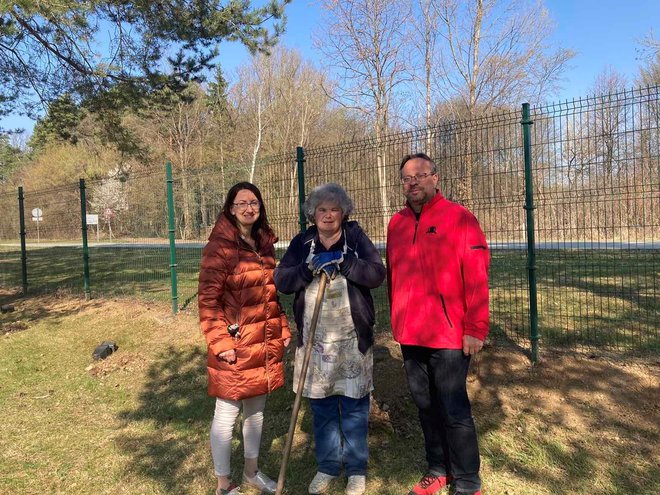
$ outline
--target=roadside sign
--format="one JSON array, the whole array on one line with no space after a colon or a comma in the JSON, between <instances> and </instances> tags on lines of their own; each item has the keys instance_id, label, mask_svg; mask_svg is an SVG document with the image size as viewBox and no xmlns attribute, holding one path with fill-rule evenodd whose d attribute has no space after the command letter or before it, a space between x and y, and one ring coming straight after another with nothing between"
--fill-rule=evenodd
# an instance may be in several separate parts
<instances>
[{"instance_id":1,"label":"roadside sign","mask_svg":"<svg viewBox=\"0 0 660 495\"><path fill-rule=\"evenodd\" d=\"M34 208L31 210L32 216L32 221L37 222L36 226L37 228L37 243L41 242L40 241L40 238L39 225L42 220L43 222L43 213L42 209L38 208Z\"/></svg>"},{"instance_id":2,"label":"roadside sign","mask_svg":"<svg viewBox=\"0 0 660 495\"><path fill-rule=\"evenodd\" d=\"M97 214L86 214L86 221L87 225L98 225L99 221L99 215Z\"/></svg>"}]
</instances>

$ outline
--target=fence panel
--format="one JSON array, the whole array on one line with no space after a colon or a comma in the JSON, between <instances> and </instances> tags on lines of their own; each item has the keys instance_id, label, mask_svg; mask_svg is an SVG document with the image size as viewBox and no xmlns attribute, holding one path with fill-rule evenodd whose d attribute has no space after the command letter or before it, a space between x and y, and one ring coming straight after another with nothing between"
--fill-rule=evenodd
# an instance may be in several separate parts
<instances>
[{"instance_id":1,"label":"fence panel","mask_svg":"<svg viewBox=\"0 0 660 495\"><path fill-rule=\"evenodd\" d=\"M46 190L24 191L25 229L28 290L41 292L61 289L70 290L82 290L83 282L83 256L81 242L81 220L80 197L78 183ZM14 216L18 219L18 207ZM20 240L17 235L16 242Z\"/></svg>"},{"instance_id":2,"label":"fence panel","mask_svg":"<svg viewBox=\"0 0 660 495\"><path fill-rule=\"evenodd\" d=\"M170 281L165 168L161 166L149 173L125 174L117 172L103 179L86 181L86 199L91 293L94 298L103 295L140 295L148 299L166 300L170 299Z\"/></svg>"},{"instance_id":3,"label":"fence panel","mask_svg":"<svg viewBox=\"0 0 660 495\"><path fill-rule=\"evenodd\" d=\"M657 352L660 348L658 337L660 317L657 287L660 268L660 105L660 87L652 87L532 109L534 170L537 211L537 258L539 289L539 324L544 342L582 348Z\"/></svg>"},{"instance_id":4,"label":"fence panel","mask_svg":"<svg viewBox=\"0 0 660 495\"><path fill-rule=\"evenodd\" d=\"M19 235L18 192L16 190L0 193L0 287L7 290L16 291L20 290L22 285L21 272L21 253Z\"/></svg>"},{"instance_id":5,"label":"fence panel","mask_svg":"<svg viewBox=\"0 0 660 495\"><path fill-rule=\"evenodd\" d=\"M658 352L660 322L658 292L660 230L660 87L653 87L532 108L532 156L536 211L536 255L541 348L556 346L580 349L609 349L625 353ZM437 161L441 193L473 210L488 237L492 256L490 286L492 338L528 347L529 327L524 166L520 110L516 110L465 121L445 121L434 127L305 150L304 187L307 192L321 183L336 182L346 188L356 207L352 218L358 220L375 244L384 252L388 220L404 203L398 170L403 155L424 151ZM86 189L91 289L93 295L134 294L164 300L171 297L166 184L164 168L160 166L151 173L116 173L102 180L88 181ZM278 256L299 229L298 173L295 150L260 160L184 170L174 167L173 187L179 308L194 307L201 250L224 203L227 190L237 181L253 179L262 191L271 224L279 238ZM82 292L81 209L78 183L47 190L24 192L29 289L34 291L53 290L64 287ZM18 290L21 286L18 191L0 192L0 288ZM385 330L390 326L385 285L374 292L379 330Z\"/></svg>"}]
</instances>

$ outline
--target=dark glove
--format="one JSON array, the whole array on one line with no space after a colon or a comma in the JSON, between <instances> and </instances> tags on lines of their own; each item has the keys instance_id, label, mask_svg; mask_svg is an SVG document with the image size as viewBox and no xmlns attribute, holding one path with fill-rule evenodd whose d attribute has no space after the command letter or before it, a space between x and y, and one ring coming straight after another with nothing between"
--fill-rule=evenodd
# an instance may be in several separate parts
<instances>
[{"instance_id":1,"label":"dark glove","mask_svg":"<svg viewBox=\"0 0 660 495\"><path fill-rule=\"evenodd\" d=\"M309 267L314 276L320 275L321 271L325 272L330 280L334 279L339 271L339 265L343 260L343 255L341 251L329 251L320 253L314 256L310 262Z\"/></svg>"}]
</instances>

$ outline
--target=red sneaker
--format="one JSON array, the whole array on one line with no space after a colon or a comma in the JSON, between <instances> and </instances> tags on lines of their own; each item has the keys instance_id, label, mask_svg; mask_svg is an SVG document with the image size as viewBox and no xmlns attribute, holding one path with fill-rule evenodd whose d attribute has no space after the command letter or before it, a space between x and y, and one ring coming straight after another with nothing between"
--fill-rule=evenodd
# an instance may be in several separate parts
<instances>
[{"instance_id":1,"label":"red sneaker","mask_svg":"<svg viewBox=\"0 0 660 495\"><path fill-rule=\"evenodd\" d=\"M447 485L451 480L451 476L437 476L431 473L427 473L422 478L410 491L408 495L434 495Z\"/></svg>"}]
</instances>

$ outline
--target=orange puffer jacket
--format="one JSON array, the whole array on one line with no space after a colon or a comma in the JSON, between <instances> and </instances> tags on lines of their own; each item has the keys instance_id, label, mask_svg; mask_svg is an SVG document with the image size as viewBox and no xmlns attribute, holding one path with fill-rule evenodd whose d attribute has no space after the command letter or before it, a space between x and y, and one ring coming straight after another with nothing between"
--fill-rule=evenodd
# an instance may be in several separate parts
<instances>
[{"instance_id":1,"label":"orange puffer jacket","mask_svg":"<svg viewBox=\"0 0 660 495\"><path fill-rule=\"evenodd\" d=\"M241 239L237 228L222 214L217 222L202 253L198 292L199 315L201 328L206 338L208 349L207 363L209 395L230 400L239 400L265 394L271 392L284 384L284 368L283 363L284 339L291 337L288 322L279 302L273 279L273 271L275 267L274 246L275 238L267 239L257 252ZM232 364L217 359L217 354L231 349L235 349L237 360ZM228 326L236 322L240 328L238 337L232 337L228 331Z\"/></svg>"}]
</instances>

